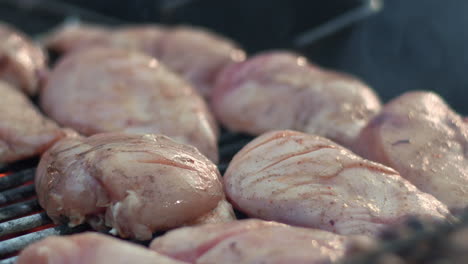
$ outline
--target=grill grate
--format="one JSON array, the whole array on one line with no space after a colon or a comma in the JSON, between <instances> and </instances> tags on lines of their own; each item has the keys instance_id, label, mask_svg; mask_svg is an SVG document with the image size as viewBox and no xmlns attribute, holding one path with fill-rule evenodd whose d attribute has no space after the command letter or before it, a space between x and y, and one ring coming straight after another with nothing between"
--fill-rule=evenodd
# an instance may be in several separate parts
<instances>
[{"instance_id":1,"label":"grill grate","mask_svg":"<svg viewBox=\"0 0 468 264\"><path fill-rule=\"evenodd\" d=\"M28 245L47 236L71 234L90 230L90 226L82 225L72 228L65 225L54 226L51 219L48 218L45 212L41 209L35 196L35 191L33 181L35 172L35 168L29 168L12 173L0 178L0 264L14 263L16 259L16 253ZM234 154L238 152L242 147L253 138L242 134L231 133L223 131L219 141L220 162L218 167L223 174ZM16 163L14 166L6 166L2 171L9 171L22 167Z\"/></svg>"}]
</instances>

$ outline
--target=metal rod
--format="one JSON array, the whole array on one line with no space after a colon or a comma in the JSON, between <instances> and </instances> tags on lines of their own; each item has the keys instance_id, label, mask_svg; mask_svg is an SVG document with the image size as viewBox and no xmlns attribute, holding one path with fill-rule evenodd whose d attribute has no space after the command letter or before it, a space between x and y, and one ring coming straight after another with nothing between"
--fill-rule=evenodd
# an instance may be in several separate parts
<instances>
[{"instance_id":1,"label":"metal rod","mask_svg":"<svg viewBox=\"0 0 468 264\"><path fill-rule=\"evenodd\" d=\"M18 186L28 181L30 181L34 179L35 172L36 168L32 168L13 173L8 175L0 178L0 191L3 190Z\"/></svg>"},{"instance_id":2,"label":"metal rod","mask_svg":"<svg viewBox=\"0 0 468 264\"><path fill-rule=\"evenodd\" d=\"M32 199L34 200L30 200L23 202L14 204L0 208L0 222L5 221L9 219L24 215L40 209L37 199Z\"/></svg>"},{"instance_id":3,"label":"metal rod","mask_svg":"<svg viewBox=\"0 0 468 264\"><path fill-rule=\"evenodd\" d=\"M2 192L0 194L0 206L11 202L30 197L34 195L35 191L34 184L30 184L28 185L22 186Z\"/></svg>"},{"instance_id":4,"label":"metal rod","mask_svg":"<svg viewBox=\"0 0 468 264\"><path fill-rule=\"evenodd\" d=\"M366 5L354 9L342 15L335 19L329 21L315 28L300 35L300 36L293 40L294 47L299 48L309 45L314 42L343 28L348 25L363 19L377 12L382 8L383 4L383 0L368 0Z\"/></svg>"},{"instance_id":5,"label":"metal rod","mask_svg":"<svg viewBox=\"0 0 468 264\"><path fill-rule=\"evenodd\" d=\"M89 226L85 225L81 225L74 228L71 228L65 225L61 225L56 227L50 228L35 232L27 234L10 239L6 240L0 242L0 257L9 254L14 253L21 250L30 244L43 238L54 235L64 235L82 232L89 230Z\"/></svg>"},{"instance_id":6,"label":"metal rod","mask_svg":"<svg viewBox=\"0 0 468 264\"><path fill-rule=\"evenodd\" d=\"M0 237L7 235L24 231L41 226L52 223L52 220L44 213L40 213L24 217L1 223L0 224Z\"/></svg>"}]
</instances>

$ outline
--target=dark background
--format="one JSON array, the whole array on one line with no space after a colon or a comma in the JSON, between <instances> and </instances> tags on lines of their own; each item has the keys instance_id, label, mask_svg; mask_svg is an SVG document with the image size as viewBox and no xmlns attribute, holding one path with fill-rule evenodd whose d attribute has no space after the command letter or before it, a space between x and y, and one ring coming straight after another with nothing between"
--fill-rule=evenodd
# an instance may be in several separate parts
<instances>
[{"instance_id":1,"label":"dark background","mask_svg":"<svg viewBox=\"0 0 468 264\"><path fill-rule=\"evenodd\" d=\"M432 90L443 96L454 109L468 116L468 105L465 100L468 84L468 0L386 0L380 12L354 13L354 18L339 26L339 31L331 31L318 39L298 45L295 41L307 32L315 32L328 27L354 10L380 1L360 0L330 0L326 1L302 0L244 0L232 1L210 0L76 0L49 1L45 0L11 0L16 3L20 2L27 6L37 2L52 15L48 15L42 10L40 19L25 13L25 18L2 8L0 14L2 19L20 24L22 29L32 33L49 28L51 24L56 24L62 21L64 16L81 16L83 12L71 9L57 8L57 3L69 3L106 16L105 18L97 17L94 22L121 23L133 23L155 22L173 24L186 23L205 26L236 40L251 54L268 49L289 48L303 53L313 61L323 66L351 73L361 78L376 90L385 102L407 90Z\"/></svg>"}]
</instances>

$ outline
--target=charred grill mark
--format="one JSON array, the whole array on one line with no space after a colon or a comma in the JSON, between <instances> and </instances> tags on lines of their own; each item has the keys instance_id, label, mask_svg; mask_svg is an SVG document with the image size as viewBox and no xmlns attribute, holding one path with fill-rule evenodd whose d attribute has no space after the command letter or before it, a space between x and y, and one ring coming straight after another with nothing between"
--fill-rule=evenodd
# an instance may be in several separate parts
<instances>
[{"instance_id":1,"label":"charred grill mark","mask_svg":"<svg viewBox=\"0 0 468 264\"><path fill-rule=\"evenodd\" d=\"M400 139L402 140L398 140L394 142L390 145L395 146L402 144L409 144L411 143L409 139Z\"/></svg>"}]
</instances>

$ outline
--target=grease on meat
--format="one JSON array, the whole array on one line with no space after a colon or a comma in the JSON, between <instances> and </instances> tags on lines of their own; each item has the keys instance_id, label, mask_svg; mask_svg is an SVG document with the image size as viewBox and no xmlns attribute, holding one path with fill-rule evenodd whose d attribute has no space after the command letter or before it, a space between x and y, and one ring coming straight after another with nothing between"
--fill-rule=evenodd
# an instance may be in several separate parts
<instances>
[{"instance_id":1,"label":"grease on meat","mask_svg":"<svg viewBox=\"0 0 468 264\"><path fill-rule=\"evenodd\" d=\"M71 127L85 135L90 135L98 133L118 131L132 133L158 133L166 135L181 142L193 145L216 163L218 158L217 141L217 128L205 102L190 85L162 65L155 59L140 53L121 49L99 47L95 47L70 54L57 64L51 73L41 95L41 106L46 113L60 124Z\"/></svg>"},{"instance_id":2,"label":"grease on meat","mask_svg":"<svg viewBox=\"0 0 468 264\"><path fill-rule=\"evenodd\" d=\"M461 116L456 113L435 93L418 91L405 93L385 105L381 113L373 119L361 133L354 149L363 156L387 165L395 169L404 177L423 191L431 194L446 204L451 209L462 209L468 206L468 125Z\"/></svg>"},{"instance_id":3,"label":"grease on meat","mask_svg":"<svg viewBox=\"0 0 468 264\"><path fill-rule=\"evenodd\" d=\"M383 229L403 221L411 216L440 220L450 215L446 206L432 196L422 192L392 169L380 164L363 159L341 146L325 138L293 131L277 131L267 133L255 139L235 155L224 176L225 193L233 205L250 216L295 225L322 229L344 235L365 235L374 236Z\"/></svg>"},{"instance_id":4,"label":"grease on meat","mask_svg":"<svg viewBox=\"0 0 468 264\"><path fill-rule=\"evenodd\" d=\"M380 110L381 104L375 93L367 86L358 80L345 74L337 73L322 69L307 62L304 58L292 53L279 51L260 54L249 59L244 62L228 66L219 74L211 99L212 107L219 120L230 130L244 132L256 135L272 130L285 129L291 129L319 135L327 137L347 146L352 144L360 131L373 116Z\"/></svg>"},{"instance_id":5,"label":"grease on meat","mask_svg":"<svg viewBox=\"0 0 468 264\"><path fill-rule=\"evenodd\" d=\"M201 217L205 220L210 217L209 213L213 210L215 219L225 222L230 215L218 216L220 212L232 210L229 204L220 204L224 197L219 173L215 165L193 147L177 143L169 138L161 135L134 135L115 133L104 133L85 138L67 138L58 142L43 155L37 169L35 181L39 202L51 218L56 222L67 221L71 227L88 221L96 230L109 227L122 237L128 237L144 240L150 239L153 232L160 230L165 230L193 222L197 224L197 218Z\"/></svg>"},{"instance_id":6,"label":"grease on meat","mask_svg":"<svg viewBox=\"0 0 468 264\"><path fill-rule=\"evenodd\" d=\"M0 115L1 119L0 126L0 162L11 162L34 156L43 152L56 141L65 136L67 132L59 128L56 123L42 115L23 93L14 88L7 83L0 81Z\"/></svg>"}]
</instances>

